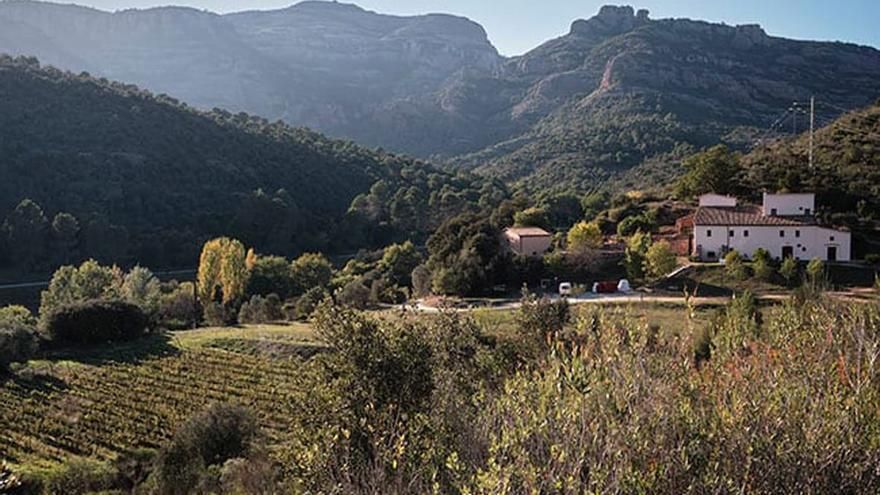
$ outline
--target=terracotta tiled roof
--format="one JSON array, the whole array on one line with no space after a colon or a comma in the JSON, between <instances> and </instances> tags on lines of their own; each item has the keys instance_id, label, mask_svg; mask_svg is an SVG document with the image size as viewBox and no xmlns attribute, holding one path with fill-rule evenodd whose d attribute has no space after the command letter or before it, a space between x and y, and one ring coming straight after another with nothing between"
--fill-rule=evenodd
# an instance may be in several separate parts
<instances>
[{"instance_id":1,"label":"terracotta tiled roof","mask_svg":"<svg viewBox=\"0 0 880 495\"><path fill-rule=\"evenodd\" d=\"M816 225L815 218L810 216L763 216L761 209L756 207L720 208L700 207L697 212L693 223L698 226L714 225L727 226L795 226Z\"/></svg>"},{"instance_id":2,"label":"terracotta tiled roof","mask_svg":"<svg viewBox=\"0 0 880 495\"><path fill-rule=\"evenodd\" d=\"M552 235L544 230L540 228L534 227L511 227L506 230L507 233L516 235L520 237L548 237Z\"/></svg>"}]
</instances>

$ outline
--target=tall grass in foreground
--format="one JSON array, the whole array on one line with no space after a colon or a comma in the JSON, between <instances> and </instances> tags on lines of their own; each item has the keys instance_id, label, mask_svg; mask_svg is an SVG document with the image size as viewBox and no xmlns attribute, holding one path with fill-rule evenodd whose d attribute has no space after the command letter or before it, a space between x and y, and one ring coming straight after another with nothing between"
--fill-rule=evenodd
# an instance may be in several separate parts
<instances>
[{"instance_id":1,"label":"tall grass in foreground","mask_svg":"<svg viewBox=\"0 0 880 495\"><path fill-rule=\"evenodd\" d=\"M541 367L516 373L496 396L489 397L482 405L479 421L490 446L488 455L464 493L880 493L880 380L877 373L880 350L880 313L877 306L848 306L817 300L780 306L763 325L747 302L734 301L717 319L711 336L711 358L694 365L694 343L686 330L660 340L654 330L619 313L601 311L581 317L573 345L557 341L552 354Z\"/></svg>"}]
</instances>

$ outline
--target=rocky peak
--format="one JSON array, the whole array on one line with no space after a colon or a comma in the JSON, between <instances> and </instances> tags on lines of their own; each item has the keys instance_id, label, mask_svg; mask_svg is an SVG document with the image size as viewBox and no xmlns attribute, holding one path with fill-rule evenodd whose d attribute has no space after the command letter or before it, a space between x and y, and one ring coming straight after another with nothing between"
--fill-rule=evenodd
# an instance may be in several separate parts
<instances>
[{"instance_id":1,"label":"rocky peak","mask_svg":"<svg viewBox=\"0 0 880 495\"><path fill-rule=\"evenodd\" d=\"M578 20L573 23L571 29L571 35L615 35L627 32L650 22L649 11L644 9L636 11L630 6L620 6L604 5L600 10L598 14L587 20Z\"/></svg>"}]
</instances>

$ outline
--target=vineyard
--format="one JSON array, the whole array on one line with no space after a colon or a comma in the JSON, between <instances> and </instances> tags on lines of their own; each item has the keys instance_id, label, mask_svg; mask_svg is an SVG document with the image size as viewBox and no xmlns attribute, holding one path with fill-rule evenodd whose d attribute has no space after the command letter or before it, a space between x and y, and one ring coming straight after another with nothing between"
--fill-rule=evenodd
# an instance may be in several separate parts
<instances>
[{"instance_id":1,"label":"vineyard","mask_svg":"<svg viewBox=\"0 0 880 495\"><path fill-rule=\"evenodd\" d=\"M285 433L285 418L303 404L298 398L303 391L300 369L301 360L321 349L308 335L308 329L302 326L291 327L185 332L165 337L156 337L120 348L100 350L81 355L61 354L30 364L28 368L0 384L0 457L18 465L38 466L76 456L108 460L136 448L156 448L169 438L177 425L212 402L238 402L254 410L272 445L282 443Z\"/></svg>"}]
</instances>

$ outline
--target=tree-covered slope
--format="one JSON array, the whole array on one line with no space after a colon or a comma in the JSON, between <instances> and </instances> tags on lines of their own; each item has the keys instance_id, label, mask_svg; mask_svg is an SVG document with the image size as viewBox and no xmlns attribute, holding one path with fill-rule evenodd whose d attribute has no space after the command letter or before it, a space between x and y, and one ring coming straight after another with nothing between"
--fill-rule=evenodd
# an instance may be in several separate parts
<instances>
[{"instance_id":1,"label":"tree-covered slope","mask_svg":"<svg viewBox=\"0 0 880 495\"><path fill-rule=\"evenodd\" d=\"M527 95L513 107L511 116L534 123L513 139L456 161L460 164L519 185L523 189L534 192L571 189L590 189L660 155L683 157L691 150L720 142L747 149L794 101L808 100L812 94L837 107L850 110L866 105L880 95L880 50L850 44L791 40L769 36L758 26L730 26L683 19L650 20L646 11L635 12L630 8L604 7L598 15L586 21L576 21L568 34L508 63L503 77L530 81Z\"/></svg>"},{"instance_id":2,"label":"tree-covered slope","mask_svg":"<svg viewBox=\"0 0 880 495\"><path fill-rule=\"evenodd\" d=\"M96 256L106 261L139 262L158 267L191 265L202 242L211 235L235 235L262 251L283 254L309 249L351 250L402 237L422 238L448 215L476 208L478 201L495 202L504 194L500 187L436 170L427 164L329 139L305 129L297 129L251 116L217 111L205 114L172 100L130 86L40 66L36 60L0 57L0 202L0 216L9 214L4 229L8 265L44 269L62 244L56 237L64 237L77 251L70 256ZM76 222L63 222L64 236L51 223L59 212L72 213ZM43 211L30 207L12 211L25 197L35 201ZM369 209L369 198L382 200L380 207ZM353 200L363 194L356 207L349 211Z\"/></svg>"},{"instance_id":3,"label":"tree-covered slope","mask_svg":"<svg viewBox=\"0 0 880 495\"><path fill-rule=\"evenodd\" d=\"M793 138L778 140L756 148L742 158L742 163L746 172L746 183L749 189L755 191L813 191L817 193L817 201L833 221L850 225L869 224L880 220L880 137L880 99L872 106L848 113L815 132L814 137L814 167L809 167L809 132Z\"/></svg>"}]
</instances>

